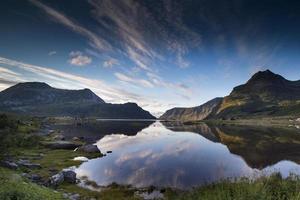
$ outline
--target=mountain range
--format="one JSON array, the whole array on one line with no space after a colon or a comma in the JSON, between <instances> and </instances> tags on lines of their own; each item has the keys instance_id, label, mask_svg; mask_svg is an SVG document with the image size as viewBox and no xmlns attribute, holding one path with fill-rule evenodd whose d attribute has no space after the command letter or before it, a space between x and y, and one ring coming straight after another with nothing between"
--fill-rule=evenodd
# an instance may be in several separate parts
<instances>
[{"instance_id":1,"label":"mountain range","mask_svg":"<svg viewBox=\"0 0 300 200\"><path fill-rule=\"evenodd\" d=\"M292 81L288 80L283 77L268 70L264 71L260 71L253 75L245 84L235 87L228 96L221 98L216 98L205 103L199 106L188 108L174 108L167 111L159 118L162 120L169 120L190 121L212 119L226 119L249 118L257 116L273 116L300 115L300 80L296 81Z\"/></svg>"},{"instance_id":2,"label":"mountain range","mask_svg":"<svg viewBox=\"0 0 300 200\"><path fill-rule=\"evenodd\" d=\"M0 92L0 111L37 116L61 116L84 117L112 118L119 119L156 119L149 112L144 110L135 103L115 104L107 103L90 90L89 89L73 90L60 89L54 88L45 83L37 82L26 82L24 83L19 83L7 89Z\"/></svg>"}]
</instances>

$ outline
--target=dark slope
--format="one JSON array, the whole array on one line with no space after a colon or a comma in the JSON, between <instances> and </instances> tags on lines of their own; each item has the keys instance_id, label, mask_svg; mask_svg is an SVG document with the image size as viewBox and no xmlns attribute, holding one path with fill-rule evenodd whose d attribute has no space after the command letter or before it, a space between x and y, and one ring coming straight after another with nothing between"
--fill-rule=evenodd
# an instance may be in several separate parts
<instances>
[{"instance_id":1,"label":"dark slope","mask_svg":"<svg viewBox=\"0 0 300 200\"><path fill-rule=\"evenodd\" d=\"M155 118L150 113L144 110L134 103L116 104L112 104L106 103L89 89L75 90L69 90L53 88L45 83L35 82L29 82L25 83L20 83L5 90L0 93L0 111L5 112L13 112L22 114L26 114L38 116L65 116L88 117L111 118L122 118L151 119Z\"/></svg>"}]
</instances>

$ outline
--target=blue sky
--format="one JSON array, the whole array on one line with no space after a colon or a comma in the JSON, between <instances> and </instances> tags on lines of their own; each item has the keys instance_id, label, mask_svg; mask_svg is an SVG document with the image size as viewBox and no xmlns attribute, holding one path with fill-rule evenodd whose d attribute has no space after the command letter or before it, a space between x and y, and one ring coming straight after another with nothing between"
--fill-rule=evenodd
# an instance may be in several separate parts
<instances>
[{"instance_id":1,"label":"blue sky","mask_svg":"<svg viewBox=\"0 0 300 200\"><path fill-rule=\"evenodd\" d=\"M135 102L145 109L158 116L164 111L173 107L186 107L199 105L213 98L229 94L233 87L248 80L252 74L259 70L269 69L291 80L300 79L299 55L300 51L300 4L296 1L281 1L273 0L249 1L184 0L146 0L136 1L122 0L100 1L92 0L86 1L46 0L3 0L0 9L0 91L18 82L31 81L43 81L55 87L72 89L89 88L106 101L113 103Z\"/></svg>"}]
</instances>

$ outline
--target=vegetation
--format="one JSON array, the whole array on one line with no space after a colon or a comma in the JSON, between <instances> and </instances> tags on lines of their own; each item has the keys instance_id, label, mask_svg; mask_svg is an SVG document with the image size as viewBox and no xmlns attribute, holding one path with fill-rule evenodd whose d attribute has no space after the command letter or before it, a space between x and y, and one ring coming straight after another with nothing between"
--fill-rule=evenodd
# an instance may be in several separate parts
<instances>
[{"instance_id":1,"label":"vegetation","mask_svg":"<svg viewBox=\"0 0 300 200\"><path fill-rule=\"evenodd\" d=\"M254 181L252 181L249 179L244 179L234 182L225 181L218 183L202 187L186 192L179 191L167 190L165 194L166 198L172 200L225 200L225 199L232 200L293 200L300 200L300 181L299 177L292 175L288 178L284 180L279 174L275 174L270 177L264 177Z\"/></svg>"},{"instance_id":2,"label":"vegetation","mask_svg":"<svg viewBox=\"0 0 300 200\"><path fill-rule=\"evenodd\" d=\"M57 200L64 199L61 193L59 193L51 189L32 183L25 179L11 170L6 169L4 168L0 168L0 199L3 200L42 200L40 199L47 200Z\"/></svg>"},{"instance_id":3,"label":"vegetation","mask_svg":"<svg viewBox=\"0 0 300 200\"><path fill-rule=\"evenodd\" d=\"M74 161L73 158L77 156L94 157L99 157L99 154L86 154L82 152L75 152L71 150L51 150L42 145L42 142L51 140L50 136L39 136L34 133L39 130L40 124L40 119L34 118L19 117L1 114L0 117L0 138L2 142L0 147L2 159L5 156L13 157L14 159L25 158L34 163L37 162L43 167L39 169L32 169L20 168L17 170L11 170L0 167L0 199L6 200L15 199L47 199L64 199L63 193L74 193L79 194L82 199L89 199L93 198L97 199L110 200L116 199L133 200L142 199L136 195L137 191L144 191L127 186L122 186L114 184L104 188L99 188L99 191L94 191L80 187L74 184L64 183L54 189L45 187L31 182L26 178L22 177L20 173L36 174L40 175L45 182L52 174L70 166L79 165L81 161ZM184 191L172 189L166 189L160 190L164 193L165 199L176 200L187 200L191 199L195 200L199 199L203 200L208 199L217 200L230 199L234 200L238 199L245 200L251 199L282 200L290 199L295 200L300 200L300 178L294 175L284 180L279 174L275 174L270 177L264 177L256 180L244 179L233 181L225 181L201 187L188 191ZM270 140L281 144L288 147L295 148L294 144L299 145L300 138L292 132L286 135L281 133L281 131L272 131L272 136L268 134L267 128L260 131L251 131L258 134L242 134L238 126L230 127L226 125L216 131L216 133L219 139L226 143L234 151L243 150L244 142L252 144L246 145L255 148L261 155ZM254 151L245 149L245 152Z\"/></svg>"}]
</instances>

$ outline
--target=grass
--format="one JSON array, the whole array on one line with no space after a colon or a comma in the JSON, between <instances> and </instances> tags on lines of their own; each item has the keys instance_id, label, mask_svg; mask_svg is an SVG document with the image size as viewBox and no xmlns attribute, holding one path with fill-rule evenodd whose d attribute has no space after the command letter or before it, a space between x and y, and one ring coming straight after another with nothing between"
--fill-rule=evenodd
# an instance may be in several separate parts
<instances>
[{"instance_id":1,"label":"grass","mask_svg":"<svg viewBox=\"0 0 300 200\"><path fill-rule=\"evenodd\" d=\"M166 199L173 200L238 200L300 200L300 181L298 177L291 175L288 179L283 179L279 174L275 174L270 177L263 177L257 180L252 181L248 179L243 179L236 182L223 181L223 182L202 187L187 192L179 191L175 191L170 189L165 192Z\"/></svg>"},{"instance_id":2,"label":"grass","mask_svg":"<svg viewBox=\"0 0 300 200\"><path fill-rule=\"evenodd\" d=\"M110 200L118 199L123 200L136 200L141 199L134 194L139 190L128 186L122 186L114 184L105 188L100 188L100 192L88 190L73 184L65 183L58 186L55 190L35 184L18 175L23 172L38 174L42 176L45 180L51 176L54 171L59 171L67 167L79 165L82 162L71 160L77 156L83 156L91 158L102 156L98 154L86 154L82 152L75 152L71 150L51 150L41 145L41 141L49 140L49 138L37 136L33 133L39 129L39 124L38 120L32 119L25 119L26 123L22 120L14 120L0 115L0 139L3 141L0 147L0 156L9 153L10 156L16 159L23 158L28 159L32 162L41 164L42 168L29 170L27 169L21 169L14 171L0 167L0 200L23 199L27 200L48 199L63 199L62 193L66 192L79 194L82 199L89 199L93 198L97 199ZM171 200L227 200L289 200L300 200L300 177L292 176L284 180L279 174L275 174L270 177L263 177L254 181L247 179L242 179L235 182L226 181L201 187L188 191L184 191L168 189L164 191L165 198ZM230 134L220 134L221 138L239 149L244 145L238 145L248 141L254 141L253 147L257 149L261 149L265 146L254 146L262 143L255 140L255 134L245 134L249 137L242 137L239 133L239 129L235 130L229 130ZM291 144L298 144L298 140L291 140L290 135L277 134L273 133L274 140L284 144L284 146L291 146ZM266 141L270 140L267 134ZM226 125L222 128L229 128Z\"/></svg>"},{"instance_id":3,"label":"grass","mask_svg":"<svg viewBox=\"0 0 300 200\"><path fill-rule=\"evenodd\" d=\"M35 184L28 181L17 174L14 171L0 167L0 199L3 200L42 200L40 199L47 200L60 200L64 199L61 193L57 192L54 190Z\"/></svg>"}]
</instances>

